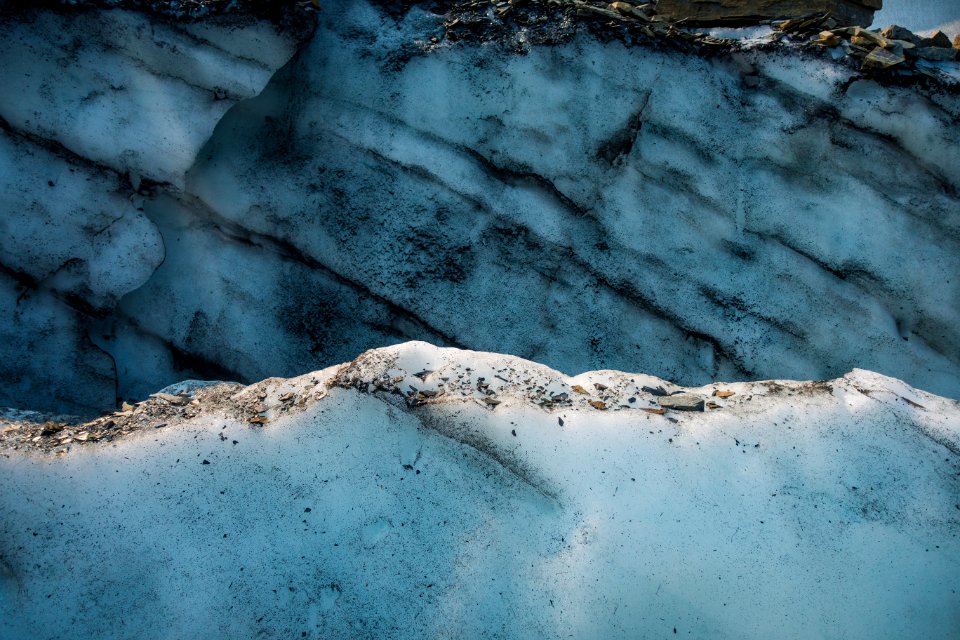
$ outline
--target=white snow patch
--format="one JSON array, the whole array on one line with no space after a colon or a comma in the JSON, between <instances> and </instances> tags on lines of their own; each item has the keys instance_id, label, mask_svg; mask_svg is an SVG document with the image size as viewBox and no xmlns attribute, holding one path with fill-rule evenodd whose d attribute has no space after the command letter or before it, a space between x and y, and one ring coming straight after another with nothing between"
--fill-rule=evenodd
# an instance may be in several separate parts
<instances>
[{"instance_id":1,"label":"white snow patch","mask_svg":"<svg viewBox=\"0 0 960 640\"><path fill-rule=\"evenodd\" d=\"M547 368L511 357L438 349L415 343L370 353L335 371L267 384L270 389L322 380L372 384L399 378L420 380L427 365L459 394L493 370L506 403L492 408L452 393L411 407L393 392L334 387L323 399L259 429L214 412L109 446L80 446L62 458L46 459L7 452L0 460L0 552L0 634L11 639L46 637L357 637L567 637L689 636L693 637L794 638L949 637L959 621L956 593L960 564L958 490L960 406L878 374L858 370L839 380L818 383L776 382L717 384L687 391L716 401L720 409L657 415L619 405L619 398L654 379L607 370L570 379ZM597 411L577 395L573 406L541 409L522 392L529 386L568 387L600 382L616 410ZM712 388L736 392L726 399L711 395Z\"/></svg>"}]
</instances>

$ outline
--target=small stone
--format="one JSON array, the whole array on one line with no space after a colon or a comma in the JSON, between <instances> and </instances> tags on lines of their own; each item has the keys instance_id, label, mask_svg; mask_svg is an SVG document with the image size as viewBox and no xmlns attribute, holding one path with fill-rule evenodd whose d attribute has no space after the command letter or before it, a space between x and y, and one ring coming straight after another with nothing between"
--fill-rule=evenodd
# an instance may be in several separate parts
<instances>
[{"instance_id":1,"label":"small stone","mask_svg":"<svg viewBox=\"0 0 960 640\"><path fill-rule=\"evenodd\" d=\"M682 411L704 411L705 401L700 397L689 394L678 394L659 398L658 403L664 408Z\"/></svg>"},{"instance_id":2,"label":"small stone","mask_svg":"<svg viewBox=\"0 0 960 640\"><path fill-rule=\"evenodd\" d=\"M713 396L721 398L727 398L735 395L735 392L727 390L714 390L712 394Z\"/></svg>"},{"instance_id":3,"label":"small stone","mask_svg":"<svg viewBox=\"0 0 960 640\"><path fill-rule=\"evenodd\" d=\"M502 401L489 397L484 397L483 402L489 406L494 407L502 403L500 402Z\"/></svg>"},{"instance_id":4,"label":"small stone","mask_svg":"<svg viewBox=\"0 0 960 640\"><path fill-rule=\"evenodd\" d=\"M596 409L601 410L606 410L607 408L606 404L602 401L597 400L589 401L590 406Z\"/></svg>"},{"instance_id":5,"label":"small stone","mask_svg":"<svg viewBox=\"0 0 960 640\"><path fill-rule=\"evenodd\" d=\"M877 46L882 47L886 46L887 42L886 38L875 33L864 29L858 29L851 37L851 43L860 47L869 48L873 46Z\"/></svg>"},{"instance_id":6,"label":"small stone","mask_svg":"<svg viewBox=\"0 0 960 640\"><path fill-rule=\"evenodd\" d=\"M573 392L580 394L587 395L590 393L580 385L573 385L571 388Z\"/></svg>"},{"instance_id":7,"label":"small stone","mask_svg":"<svg viewBox=\"0 0 960 640\"><path fill-rule=\"evenodd\" d=\"M265 424L269 422L269 420L266 416L258 415L249 418L248 422L252 424Z\"/></svg>"},{"instance_id":8,"label":"small stone","mask_svg":"<svg viewBox=\"0 0 960 640\"><path fill-rule=\"evenodd\" d=\"M285 403L291 401L294 397L295 394L293 392L289 392L280 396L278 399L280 402Z\"/></svg>"},{"instance_id":9,"label":"small stone","mask_svg":"<svg viewBox=\"0 0 960 640\"><path fill-rule=\"evenodd\" d=\"M827 47L834 47L840 45L842 39L839 35L835 34L830 31L821 31L818 40L815 41L815 44Z\"/></svg>"},{"instance_id":10,"label":"small stone","mask_svg":"<svg viewBox=\"0 0 960 640\"><path fill-rule=\"evenodd\" d=\"M40 436L50 436L55 434L64 429L64 425L60 425L53 422L46 422L43 426Z\"/></svg>"},{"instance_id":11,"label":"small stone","mask_svg":"<svg viewBox=\"0 0 960 640\"><path fill-rule=\"evenodd\" d=\"M607 389L608 387L609 386L599 383L594 383L594 387L599 391L603 391Z\"/></svg>"},{"instance_id":12,"label":"small stone","mask_svg":"<svg viewBox=\"0 0 960 640\"><path fill-rule=\"evenodd\" d=\"M126 402L123 402L121 406L121 412L126 413L131 412L135 409L133 405Z\"/></svg>"},{"instance_id":13,"label":"small stone","mask_svg":"<svg viewBox=\"0 0 960 640\"><path fill-rule=\"evenodd\" d=\"M641 408L641 410L647 413L659 415L663 415L666 413L666 409L662 408Z\"/></svg>"}]
</instances>

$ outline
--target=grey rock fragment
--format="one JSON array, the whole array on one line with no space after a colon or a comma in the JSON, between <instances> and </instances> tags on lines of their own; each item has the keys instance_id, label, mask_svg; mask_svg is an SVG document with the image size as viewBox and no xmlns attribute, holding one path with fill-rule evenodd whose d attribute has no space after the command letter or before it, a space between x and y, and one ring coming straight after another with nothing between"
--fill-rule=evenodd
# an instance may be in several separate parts
<instances>
[{"instance_id":1,"label":"grey rock fragment","mask_svg":"<svg viewBox=\"0 0 960 640\"><path fill-rule=\"evenodd\" d=\"M863 65L864 69L878 68L885 69L905 62L905 58L901 51L890 51L877 47L864 58Z\"/></svg>"},{"instance_id":2,"label":"grey rock fragment","mask_svg":"<svg viewBox=\"0 0 960 640\"><path fill-rule=\"evenodd\" d=\"M704 399L691 394L680 394L676 395L668 396L658 398L658 403L664 408L681 411L704 411L705 403Z\"/></svg>"},{"instance_id":3,"label":"grey rock fragment","mask_svg":"<svg viewBox=\"0 0 960 640\"><path fill-rule=\"evenodd\" d=\"M177 395L160 392L153 394L150 397L166 401L170 404L177 406L185 406L189 402L189 398Z\"/></svg>"}]
</instances>

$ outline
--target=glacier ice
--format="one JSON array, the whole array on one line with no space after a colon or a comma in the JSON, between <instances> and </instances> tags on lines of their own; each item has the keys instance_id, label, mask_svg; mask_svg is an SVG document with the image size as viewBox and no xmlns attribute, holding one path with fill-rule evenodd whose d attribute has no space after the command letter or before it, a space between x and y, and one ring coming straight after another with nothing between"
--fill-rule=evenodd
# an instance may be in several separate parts
<instances>
[{"instance_id":1,"label":"glacier ice","mask_svg":"<svg viewBox=\"0 0 960 640\"><path fill-rule=\"evenodd\" d=\"M514 353L569 372L601 368L644 370L686 385L721 378L829 378L863 366L952 397L960 395L958 149L960 102L948 88L884 84L812 54L769 47L703 57L671 50L601 42L585 34L559 46L530 47L523 56L497 45L457 44L422 50L416 39L438 28L440 18L419 8L389 16L367 2L326 3L317 32L274 74L295 48L266 45L260 66L231 50L244 40L214 27L159 31L164 55L139 42L136 16L108 13L118 37L108 65L88 66L97 57L81 48L72 68L105 91L118 79L137 77L139 85L85 102L81 87L65 86L47 106L7 100L0 108L12 135L88 164L133 204L125 221L150 221L163 243L160 265L140 234L117 234L111 250L136 265L133 273L109 274L120 299L84 294L65 307L81 349L71 359L114 362L115 392L85 398L86 405L107 408L188 376L251 381L326 366L368 348L417 338L453 346ZM32 36L28 25L9 26L11 68L45 70L63 42ZM3 347L26 368L23 379L45 379L21 340ZM62 409L57 397L76 396L66 375L34 408ZM151 102L139 120L131 116L149 99L136 88L153 84L183 101ZM57 264L69 246L51 245L38 264ZM170 61L168 48L187 60L228 60L195 68ZM27 196L45 202L57 197L39 180ZM170 127L131 127L125 122L172 122ZM10 242L19 246L32 242L27 228ZM99 32L92 17L71 28ZM97 123L90 130L73 126L81 116ZM1 403L22 404L19 393L9 392ZM35 61L22 53L30 46L45 53ZM221 101L213 86L232 87ZM18 336L40 334L21 324ZM103 194L105 211L116 197Z\"/></svg>"}]
</instances>

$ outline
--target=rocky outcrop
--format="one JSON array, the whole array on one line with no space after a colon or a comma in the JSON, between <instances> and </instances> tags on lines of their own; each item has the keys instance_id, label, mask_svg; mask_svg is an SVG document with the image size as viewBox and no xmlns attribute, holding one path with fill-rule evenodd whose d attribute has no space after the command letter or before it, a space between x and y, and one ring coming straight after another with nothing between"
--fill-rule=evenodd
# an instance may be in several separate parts
<instances>
[{"instance_id":1,"label":"rocky outcrop","mask_svg":"<svg viewBox=\"0 0 960 640\"><path fill-rule=\"evenodd\" d=\"M700 25L745 25L756 24L763 20L798 18L817 13L828 13L842 24L869 27L873 21L874 12L882 8L882 0L656 0L656 13L671 20Z\"/></svg>"}]
</instances>

